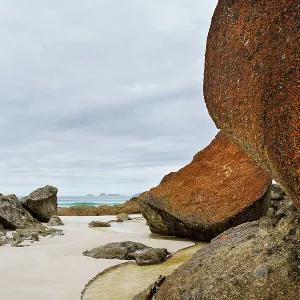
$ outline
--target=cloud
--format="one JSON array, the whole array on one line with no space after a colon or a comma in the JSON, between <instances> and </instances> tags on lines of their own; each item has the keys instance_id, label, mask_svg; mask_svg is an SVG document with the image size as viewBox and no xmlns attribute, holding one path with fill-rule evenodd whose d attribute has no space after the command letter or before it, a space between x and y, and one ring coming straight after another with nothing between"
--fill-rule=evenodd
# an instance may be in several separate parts
<instances>
[{"instance_id":1,"label":"cloud","mask_svg":"<svg viewBox=\"0 0 300 300\"><path fill-rule=\"evenodd\" d=\"M99 1L94 0L80 1L68 0L62 1L12 0L0 3L1 30L0 35L0 80L1 84L0 119L0 192L23 195L42 185L49 184L57 185L62 195L69 195L105 192L131 194L146 190L157 184L166 173L179 169L191 160L193 155L209 143L217 131L207 112L203 99L202 88L205 45L211 17L217 1L156 0L152 1L128 0Z\"/></svg>"}]
</instances>

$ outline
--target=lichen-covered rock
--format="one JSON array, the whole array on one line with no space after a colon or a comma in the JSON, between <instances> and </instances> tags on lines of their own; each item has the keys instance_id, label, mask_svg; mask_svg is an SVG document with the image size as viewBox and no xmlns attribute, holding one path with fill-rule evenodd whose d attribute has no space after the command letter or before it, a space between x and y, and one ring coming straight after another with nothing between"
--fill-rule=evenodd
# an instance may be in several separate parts
<instances>
[{"instance_id":1,"label":"lichen-covered rock","mask_svg":"<svg viewBox=\"0 0 300 300\"><path fill-rule=\"evenodd\" d=\"M189 237L200 240L208 241L230 227L235 226L244 222L256 220L267 211L269 203L269 196L268 189L271 183L271 179L268 173L257 165L243 150L220 132L210 145L196 155L191 163L175 173L161 184L140 196L140 205L143 215L146 219L151 231L159 234Z\"/></svg>"},{"instance_id":2,"label":"lichen-covered rock","mask_svg":"<svg viewBox=\"0 0 300 300\"><path fill-rule=\"evenodd\" d=\"M223 300L238 300L242 299L257 300L281 300L285 299L294 300L299 300L300 276L299 272L300 260L300 212L291 206L282 218L275 219L270 216L264 217L259 221L242 224L223 233L193 256L193 258L181 266L164 281L155 299L160 300L182 300L210 300L214 299Z\"/></svg>"},{"instance_id":3,"label":"lichen-covered rock","mask_svg":"<svg viewBox=\"0 0 300 300\"><path fill-rule=\"evenodd\" d=\"M57 215L57 194L58 190L55 187L47 185L47 186L38 189L34 191L30 194L21 200L22 205L38 220L42 222L48 222L53 215Z\"/></svg>"},{"instance_id":4,"label":"lichen-covered rock","mask_svg":"<svg viewBox=\"0 0 300 300\"><path fill-rule=\"evenodd\" d=\"M6 196L0 196L0 224L5 228L14 230L18 228L26 228L37 227L40 225L38 221L34 219L30 213L26 210L23 207L18 199L15 195L10 195Z\"/></svg>"},{"instance_id":5,"label":"lichen-covered rock","mask_svg":"<svg viewBox=\"0 0 300 300\"><path fill-rule=\"evenodd\" d=\"M207 42L204 83L204 89L205 99L209 113L218 127L241 146L260 164L270 171L272 177L281 184L296 206L300 209L300 103L299 42L300 38L299 21L299 1L292 0L278 1L220 0L214 13Z\"/></svg>"},{"instance_id":6,"label":"lichen-covered rock","mask_svg":"<svg viewBox=\"0 0 300 300\"><path fill-rule=\"evenodd\" d=\"M60 217L56 215L55 215L51 217L47 225L50 226L64 226L64 224Z\"/></svg>"},{"instance_id":7,"label":"lichen-covered rock","mask_svg":"<svg viewBox=\"0 0 300 300\"><path fill-rule=\"evenodd\" d=\"M110 243L93 249L89 251L85 251L82 255L100 259L98 258L109 259L132 260L136 260L137 264L142 265L146 265L162 263L164 261L171 255L166 249L162 248L152 248L141 243L134 242L128 241L123 241L125 242Z\"/></svg>"},{"instance_id":8,"label":"lichen-covered rock","mask_svg":"<svg viewBox=\"0 0 300 300\"><path fill-rule=\"evenodd\" d=\"M111 227L111 224L108 222L97 221L93 221L88 224L88 225L90 228L93 227Z\"/></svg>"}]
</instances>

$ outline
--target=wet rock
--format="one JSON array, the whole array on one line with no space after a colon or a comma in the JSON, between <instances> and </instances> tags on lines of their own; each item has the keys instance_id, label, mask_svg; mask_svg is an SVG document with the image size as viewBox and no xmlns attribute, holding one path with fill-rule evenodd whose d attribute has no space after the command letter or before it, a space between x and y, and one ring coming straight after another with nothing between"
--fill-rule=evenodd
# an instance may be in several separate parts
<instances>
[{"instance_id":1,"label":"wet rock","mask_svg":"<svg viewBox=\"0 0 300 300\"><path fill-rule=\"evenodd\" d=\"M127 215L129 214L123 213L117 215L117 221L118 219L123 221L124 223L124 221L133 220Z\"/></svg>"},{"instance_id":2,"label":"wet rock","mask_svg":"<svg viewBox=\"0 0 300 300\"><path fill-rule=\"evenodd\" d=\"M10 195L6 196L0 196L0 224L5 228L14 230L18 228L26 228L37 227L39 226L39 222L33 218L31 214L26 210L23 207L18 199L15 195Z\"/></svg>"},{"instance_id":3,"label":"wet rock","mask_svg":"<svg viewBox=\"0 0 300 300\"><path fill-rule=\"evenodd\" d=\"M287 215L275 222L253 222L240 225L225 232L218 236L208 245L195 254L193 258L181 266L165 280L155 298L159 300L172 299L183 299L187 300L204 299L217 299L224 300L231 299L235 300L246 299L266 300L271 299L278 300L285 299L294 300L299 299L300 273L299 274L300 256L300 212L295 210L290 210Z\"/></svg>"},{"instance_id":4,"label":"wet rock","mask_svg":"<svg viewBox=\"0 0 300 300\"><path fill-rule=\"evenodd\" d=\"M282 185L296 206L300 209L300 126L299 117L300 113L299 56L299 2L291 0L283 1L273 1L270 5L265 1L254 1L243 0L239 1L225 0L220 0L214 13L207 41L204 83L204 91L207 108L217 127L233 139L251 155L257 162L270 171L271 176Z\"/></svg>"},{"instance_id":5,"label":"wet rock","mask_svg":"<svg viewBox=\"0 0 300 300\"><path fill-rule=\"evenodd\" d=\"M92 257L97 259L101 258L106 259L135 260L140 265L158 264L166 260L171 254L165 249L157 248L152 248L143 244L129 241L123 241L125 242L111 243L93 249L89 251L85 251L82 255Z\"/></svg>"},{"instance_id":6,"label":"wet rock","mask_svg":"<svg viewBox=\"0 0 300 300\"><path fill-rule=\"evenodd\" d=\"M64 224L60 217L56 215L55 215L51 217L47 225L50 226L63 226Z\"/></svg>"},{"instance_id":7,"label":"wet rock","mask_svg":"<svg viewBox=\"0 0 300 300\"><path fill-rule=\"evenodd\" d=\"M137 197L134 197L122 204L120 204L112 206L104 205L96 207L85 206L81 206L65 207L64 208L60 207L58 209L58 214L61 216L92 216L113 215L117 215L123 213L132 214L136 214L140 213L139 201Z\"/></svg>"},{"instance_id":8,"label":"wet rock","mask_svg":"<svg viewBox=\"0 0 300 300\"><path fill-rule=\"evenodd\" d=\"M137 251L133 256L135 259L138 265L148 265L159 264L165 261L170 255L170 253L164 248L149 248L151 249L146 249L142 251Z\"/></svg>"},{"instance_id":9,"label":"wet rock","mask_svg":"<svg viewBox=\"0 0 300 300\"><path fill-rule=\"evenodd\" d=\"M180 170L168 180L140 196L140 206L143 214L152 232L165 235L174 235L208 241L230 227L246 222L256 220L266 213L269 206L269 196L268 189L271 183L271 179L268 173L257 165L243 150L220 132L210 145L196 155L191 163Z\"/></svg>"},{"instance_id":10,"label":"wet rock","mask_svg":"<svg viewBox=\"0 0 300 300\"><path fill-rule=\"evenodd\" d=\"M88 225L90 228L93 227L111 227L111 223L110 225L109 222L95 221L93 221L88 224Z\"/></svg>"},{"instance_id":11,"label":"wet rock","mask_svg":"<svg viewBox=\"0 0 300 300\"><path fill-rule=\"evenodd\" d=\"M133 300L152 300L154 296L159 290L160 287L165 280L166 278L166 276L160 275L157 281L156 281L152 284L146 289L140 293L138 295L134 296Z\"/></svg>"},{"instance_id":12,"label":"wet rock","mask_svg":"<svg viewBox=\"0 0 300 300\"><path fill-rule=\"evenodd\" d=\"M58 190L55 187L47 185L47 186L38 189L34 191L26 197L21 200L23 207L27 209L36 219L42 222L48 222L53 215L57 215L57 194Z\"/></svg>"}]
</instances>

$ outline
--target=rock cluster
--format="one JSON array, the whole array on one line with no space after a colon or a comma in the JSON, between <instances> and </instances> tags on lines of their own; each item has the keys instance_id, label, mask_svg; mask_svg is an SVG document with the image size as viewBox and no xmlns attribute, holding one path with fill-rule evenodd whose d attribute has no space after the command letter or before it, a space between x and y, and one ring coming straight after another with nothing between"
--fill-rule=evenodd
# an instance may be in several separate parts
<instances>
[{"instance_id":1,"label":"rock cluster","mask_svg":"<svg viewBox=\"0 0 300 300\"><path fill-rule=\"evenodd\" d=\"M120 204L112 206L104 205L96 207L88 206L84 206L62 207L64 208L60 207L58 209L58 214L61 216L92 216L113 215L117 215L122 213L133 214L137 214L141 212L140 209L137 197L134 197L122 204Z\"/></svg>"},{"instance_id":2,"label":"rock cluster","mask_svg":"<svg viewBox=\"0 0 300 300\"><path fill-rule=\"evenodd\" d=\"M268 173L256 164L242 149L220 132L210 145L196 155L191 163L177 172L173 172L163 179L161 184L140 196L140 204L141 210L152 232L167 235L173 235L192 238L204 241L208 241L230 227L246 222L256 220L266 213L269 206L269 196L268 189L271 183L271 179Z\"/></svg>"},{"instance_id":3,"label":"rock cluster","mask_svg":"<svg viewBox=\"0 0 300 300\"><path fill-rule=\"evenodd\" d=\"M213 240L210 244L203 248L190 260L177 269L162 285L155 299L159 300L170 299L225 299L255 299L259 300L274 299L299 299L300 276L299 272L300 260L300 214L294 206L287 206L279 216L276 211L267 215L258 221L243 224L224 232Z\"/></svg>"},{"instance_id":4,"label":"rock cluster","mask_svg":"<svg viewBox=\"0 0 300 300\"><path fill-rule=\"evenodd\" d=\"M152 248L143 244L129 241L123 241L125 242L111 243L93 249L89 251L85 251L82 255L92 257L97 259L101 258L108 259L133 260L136 261L138 265L146 265L162 263L164 261L171 255L166 249L162 248Z\"/></svg>"},{"instance_id":5,"label":"rock cluster","mask_svg":"<svg viewBox=\"0 0 300 300\"><path fill-rule=\"evenodd\" d=\"M271 2L242 0L238 1L226 0L220 0L214 13L207 41L204 83L204 93L208 110L217 127L233 139L251 155L254 159L271 173L273 178L283 186L293 202L300 210L300 125L299 118L300 114L299 55L299 2L292 0Z\"/></svg>"},{"instance_id":6,"label":"rock cluster","mask_svg":"<svg viewBox=\"0 0 300 300\"><path fill-rule=\"evenodd\" d=\"M58 234L62 234L62 230L58 230L53 228L50 228L41 223L40 220L44 220L49 218L50 222L47 224L50 226L56 226L63 225L62 221L56 216L54 214L56 210L52 208L57 207L57 199L56 197L57 189L49 186L37 190L21 201L14 195L0 195L0 246L7 244L18 247L21 246L24 241L38 241L40 236L54 236ZM11 238L6 235L6 230L14 230ZM47 216L47 218L42 218L42 215ZM35 212L33 217L31 212ZM34 218L38 215L39 219Z\"/></svg>"}]
</instances>

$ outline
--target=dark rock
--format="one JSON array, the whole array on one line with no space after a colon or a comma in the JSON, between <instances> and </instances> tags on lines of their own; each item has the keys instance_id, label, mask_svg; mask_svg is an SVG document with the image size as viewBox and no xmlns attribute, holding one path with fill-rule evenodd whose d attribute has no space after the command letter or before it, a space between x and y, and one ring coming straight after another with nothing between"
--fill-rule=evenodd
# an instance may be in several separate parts
<instances>
[{"instance_id":1,"label":"dark rock","mask_svg":"<svg viewBox=\"0 0 300 300\"><path fill-rule=\"evenodd\" d=\"M142 251L138 252L136 252L133 256L135 259L138 265L148 265L159 264L165 261L170 255L170 253L166 250L168 249L160 248L149 248L151 249L146 249Z\"/></svg>"},{"instance_id":2,"label":"dark rock","mask_svg":"<svg viewBox=\"0 0 300 300\"><path fill-rule=\"evenodd\" d=\"M38 221L34 219L30 213L22 207L21 203L15 195L9 195L7 196L0 196L0 224L5 228L14 230L18 228L24 228L39 227L40 225Z\"/></svg>"},{"instance_id":3,"label":"dark rock","mask_svg":"<svg viewBox=\"0 0 300 300\"><path fill-rule=\"evenodd\" d=\"M269 195L268 190L271 180L269 174L257 165L243 150L220 132L210 145L196 155L191 163L172 175L170 179L140 196L140 204L141 210L152 232L165 235L174 235L208 241L230 227L235 226L244 222L256 220L267 212L269 205Z\"/></svg>"},{"instance_id":4,"label":"dark rock","mask_svg":"<svg viewBox=\"0 0 300 300\"><path fill-rule=\"evenodd\" d=\"M242 147L260 164L269 171L272 177L281 184L295 205L300 209L300 125L299 118L300 114L299 55L299 1L292 0L282 1L256 1L242 0L238 1L226 0L220 0L214 13L207 41L204 83L204 94L208 110L217 127L233 139Z\"/></svg>"},{"instance_id":5,"label":"dark rock","mask_svg":"<svg viewBox=\"0 0 300 300\"><path fill-rule=\"evenodd\" d=\"M165 280L156 296L156 300L175 299L183 299L187 300L204 299L232 300L247 299L266 300L270 299L279 300L284 299L295 300L299 298L300 275L299 271L300 261L300 212L291 209L286 216L274 222L253 222L240 225L225 232L218 236L209 244L194 255L192 259L181 266ZM292 229L293 235L289 235Z\"/></svg>"},{"instance_id":6,"label":"dark rock","mask_svg":"<svg viewBox=\"0 0 300 300\"><path fill-rule=\"evenodd\" d=\"M51 217L47 225L50 226L63 226L64 224L60 217L56 215L55 215Z\"/></svg>"},{"instance_id":7,"label":"dark rock","mask_svg":"<svg viewBox=\"0 0 300 300\"><path fill-rule=\"evenodd\" d=\"M133 300L152 300L154 296L159 290L160 287L165 280L166 278L166 276L162 275L160 275L157 281L149 286L149 287L140 293L138 295L134 296Z\"/></svg>"},{"instance_id":8,"label":"dark rock","mask_svg":"<svg viewBox=\"0 0 300 300\"><path fill-rule=\"evenodd\" d=\"M110 226L112 225L107 222L97 221L93 221L89 223L88 226L91 227L112 227Z\"/></svg>"},{"instance_id":9,"label":"dark rock","mask_svg":"<svg viewBox=\"0 0 300 300\"><path fill-rule=\"evenodd\" d=\"M173 178L176 174L176 172L172 172L164 176L160 183L161 184L162 184L168 181Z\"/></svg>"},{"instance_id":10,"label":"dark rock","mask_svg":"<svg viewBox=\"0 0 300 300\"><path fill-rule=\"evenodd\" d=\"M57 188L48 185L38 189L34 191L26 197L21 200L22 205L37 219L42 222L48 222L52 216L57 215Z\"/></svg>"},{"instance_id":11,"label":"dark rock","mask_svg":"<svg viewBox=\"0 0 300 300\"><path fill-rule=\"evenodd\" d=\"M285 192L281 186L277 184L272 184L270 190L271 188L271 200L282 200L286 197L286 193Z\"/></svg>"},{"instance_id":12,"label":"dark rock","mask_svg":"<svg viewBox=\"0 0 300 300\"><path fill-rule=\"evenodd\" d=\"M139 265L143 265L156 264L160 263L166 260L171 254L165 249L157 248L152 248L143 244L129 241L123 241L125 242L111 243L93 249L89 251L84 251L83 255L99 259L99 258L108 259L132 260L136 260Z\"/></svg>"}]
</instances>

